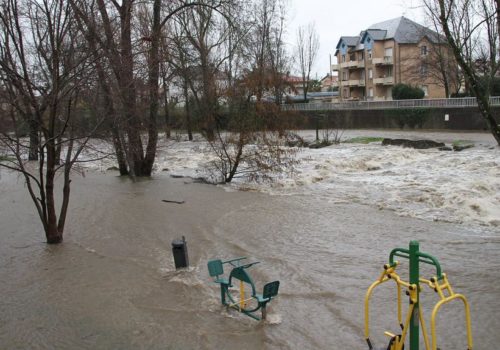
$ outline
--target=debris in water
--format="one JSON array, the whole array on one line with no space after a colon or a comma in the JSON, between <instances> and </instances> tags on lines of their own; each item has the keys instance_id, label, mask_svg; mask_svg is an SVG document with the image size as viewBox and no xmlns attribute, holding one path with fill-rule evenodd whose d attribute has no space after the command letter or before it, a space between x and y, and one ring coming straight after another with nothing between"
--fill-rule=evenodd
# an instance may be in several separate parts
<instances>
[{"instance_id":1,"label":"debris in water","mask_svg":"<svg viewBox=\"0 0 500 350\"><path fill-rule=\"evenodd\" d=\"M180 204L184 204L185 202L184 200L180 201L168 200L162 200L162 202L169 203Z\"/></svg>"}]
</instances>

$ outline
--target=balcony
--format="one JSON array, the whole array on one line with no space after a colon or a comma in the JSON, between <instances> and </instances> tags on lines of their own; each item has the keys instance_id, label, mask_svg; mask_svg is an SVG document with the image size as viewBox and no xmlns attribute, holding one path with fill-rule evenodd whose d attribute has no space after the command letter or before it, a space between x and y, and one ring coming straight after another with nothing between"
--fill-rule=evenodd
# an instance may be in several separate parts
<instances>
[{"instance_id":1,"label":"balcony","mask_svg":"<svg viewBox=\"0 0 500 350\"><path fill-rule=\"evenodd\" d=\"M384 80L383 84L386 85L393 85L394 83L394 77L390 76L392 77L385 77Z\"/></svg>"},{"instance_id":2,"label":"balcony","mask_svg":"<svg viewBox=\"0 0 500 350\"><path fill-rule=\"evenodd\" d=\"M348 81L348 85L353 87L360 86L365 86L365 80L363 79L353 79Z\"/></svg>"},{"instance_id":3,"label":"balcony","mask_svg":"<svg viewBox=\"0 0 500 350\"><path fill-rule=\"evenodd\" d=\"M365 64L364 65L364 61L350 61L346 62L342 62L340 65L340 68L347 68L351 69L364 68ZM332 67L334 66L333 64Z\"/></svg>"},{"instance_id":4,"label":"balcony","mask_svg":"<svg viewBox=\"0 0 500 350\"><path fill-rule=\"evenodd\" d=\"M365 65L364 61L351 61L349 67L347 68L351 69L355 69L364 68L365 66Z\"/></svg>"},{"instance_id":5,"label":"balcony","mask_svg":"<svg viewBox=\"0 0 500 350\"><path fill-rule=\"evenodd\" d=\"M339 71L341 67L340 66L342 65L338 64L332 64L331 66L331 70L334 71Z\"/></svg>"},{"instance_id":6,"label":"balcony","mask_svg":"<svg viewBox=\"0 0 500 350\"><path fill-rule=\"evenodd\" d=\"M378 65L392 65L393 63L393 56L385 56L382 58L373 58L372 60L373 64Z\"/></svg>"},{"instance_id":7,"label":"balcony","mask_svg":"<svg viewBox=\"0 0 500 350\"><path fill-rule=\"evenodd\" d=\"M394 83L394 77L390 76L392 77L382 77L373 79L373 83L379 85L393 85Z\"/></svg>"}]
</instances>

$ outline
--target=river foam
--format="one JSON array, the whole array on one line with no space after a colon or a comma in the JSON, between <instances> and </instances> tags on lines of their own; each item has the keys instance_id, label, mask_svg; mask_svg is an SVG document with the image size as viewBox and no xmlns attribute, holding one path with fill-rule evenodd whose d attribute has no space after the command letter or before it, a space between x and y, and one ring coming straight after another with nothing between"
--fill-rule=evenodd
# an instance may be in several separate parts
<instances>
[{"instance_id":1,"label":"river foam","mask_svg":"<svg viewBox=\"0 0 500 350\"><path fill-rule=\"evenodd\" d=\"M298 150L296 157L300 160L292 176L276 176L274 181L265 183L248 182L243 179L235 179L232 184L223 186L228 190L249 190L263 192L273 195L311 194L316 196L323 197L332 202L347 203L353 202L395 211L399 215L419 218L431 221L440 221L466 224L476 227L480 230L486 226L494 230L500 227L500 153L497 148L477 143L476 147L460 152L440 151L436 149L418 150L393 146L383 146L379 143L357 144L344 143L320 149L303 148ZM156 172L164 171L172 175L198 178L207 176L206 167L212 157L205 142L199 140L195 142L170 142L162 145L159 150L155 167ZM109 159L85 165L103 170L113 166L113 161Z\"/></svg>"}]
</instances>

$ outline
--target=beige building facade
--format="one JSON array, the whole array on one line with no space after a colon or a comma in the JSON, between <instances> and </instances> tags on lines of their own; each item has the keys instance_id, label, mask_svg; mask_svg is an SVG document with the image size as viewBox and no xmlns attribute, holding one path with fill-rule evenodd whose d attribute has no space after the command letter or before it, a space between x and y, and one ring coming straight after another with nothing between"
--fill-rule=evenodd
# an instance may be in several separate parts
<instances>
[{"instance_id":1,"label":"beige building facade","mask_svg":"<svg viewBox=\"0 0 500 350\"><path fill-rule=\"evenodd\" d=\"M392 100L392 87L399 83L409 84L423 88L426 98L446 98L446 94L443 81L452 79L456 72L445 72L446 76L442 78L438 66L443 67L436 60L436 49L440 54L440 59L452 60L452 54L442 37L436 33L404 17L402 17L372 25L358 36L342 36L337 45L335 54L338 63L332 66L332 70L338 71L338 84L341 100Z\"/></svg>"}]
</instances>

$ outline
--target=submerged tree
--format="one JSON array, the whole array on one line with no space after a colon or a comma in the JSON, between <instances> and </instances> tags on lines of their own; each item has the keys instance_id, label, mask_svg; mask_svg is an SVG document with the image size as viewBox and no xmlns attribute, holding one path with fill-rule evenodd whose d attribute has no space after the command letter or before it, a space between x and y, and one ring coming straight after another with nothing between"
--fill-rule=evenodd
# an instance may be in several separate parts
<instances>
[{"instance_id":1,"label":"submerged tree","mask_svg":"<svg viewBox=\"0 0 500 350\"><path fill-rule=\"evenodd\" d=\"M174 1L164 4L159 0L143 3L136 0L124 0L120 3L116 1L109 3L103 0L96 0L95 7L84 0L70 0L70 3L78 18L83 23L81 27L88 39L96 42L97 48L102 51L105 58L109 63L107 72L110 87L114 89L113 95L116 100L117 119L124 130L119 136L128 165L131 176L150 176L152 172L157 150L158 132L157 120L159 107L160 49L163 31L167 22L187 9L193 7L214 8L224 1L212 2L202 1L198 2L182 1ZM146 63L146 78L141 77L145 84L147 90L148 108L149 115L145 118L141 114L138 107L138 83L141 79L137 75L139 62ZM147 5L147 10L151 15L150 27L146 36L140 36L135 27L138 21L136 7L140 5Z\"/></svg>"},{"instance_id":2,"label":"submerged tree","mask_svg":"<svg viewBox=\"0 0 500 350\"><path fill-rule=\"evenodd\" d=\"M294 150L283 146L286 142L285 137L286 133L281 129L278 115L277 106L271 103L250 103L246 100L242 100L236 112L228 117L225 125L218 121L214 140L209 140L210 152L214 157L207 165L207 169L211 177L212 181L229 183L236 178L243 178L252 181L272 180L273 175L282 175L288 172L292 172L296 162Z\"/></svg>"},{"instance_id":3,"label":"submerged tree","mask_svg":"<svg viewBox=\"0 0 500 350\"><path fill-rule=\"evenodd\" d=\"M209 141L211 152L215 157L209 164L208 168L214 181L231 182L234 178L243 177L250 180L268 180L277 175L293 171L293 166L296 162L293 149L283 147L287 142L286 138L288 134L285 129L288 123L280 108L289 64L284 41L286 5L282 0L257 0L246 5L239 11L232 10L227 16L233 19L234 25L227 32L228 41L224 47L226 60L224 72L225 82L220 89L220 95L227 108L216 120L215 138Z\"/></svg>"},{"instance_id":4,"label":"submerged tree","mask_svg":"<svg viewBox=\"0 0 500 350\"><path fill-rule=\"evenodd\" d=\"M93 130L98 126L99 122L90 127L82 128L82 120L75 111L80 101L80 94L90 82L89 50L82 37L78 36L74 23L73 12L64 0L8 0L3 2L0 17L0 81L6 92L6 100L14 129L0 134L0 144L8 156L0 162L0 166L19 172L23 175L29 192L44 228L47 243L58 243L62 241L69 204L70 195L71 171L79 156L84 149ZM24 137L24 130L33 128L40 133L35 149ZM62 199L60 205L56 201L56 191L59 187L56 177L60 172L62 176ZM30 162L35 151L37 163Z\"/></svg>"}]
</instances>

